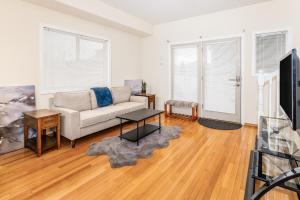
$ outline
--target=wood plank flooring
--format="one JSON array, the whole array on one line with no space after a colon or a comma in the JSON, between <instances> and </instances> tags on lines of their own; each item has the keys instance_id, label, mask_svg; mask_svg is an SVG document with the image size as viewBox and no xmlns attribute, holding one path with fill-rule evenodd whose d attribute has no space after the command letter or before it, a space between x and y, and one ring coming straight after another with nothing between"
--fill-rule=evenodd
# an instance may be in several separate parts
<instances>
[{"instance_id":1,"label":"wood plank flooring","mask_svg":"<svg viewBox=\"0 0 300 200\"><path fill-rule=\"evenodd\" d=\"M119 128L114 128L80 139L77 143L75 149L70 148L67 142L63 142L61 149L48 152L41 157L37 157L31 150L24 149L0 156L0 200L15 199L34 199L38 200L49 199L86 200L119 199L151 199L158 200L171 199L195 199L206 200L211 199L230 200L243 200L250 150L254 147L256 128L247 126L235 131L221 131L209 129L201 126L196 122L179 119L168 118L163 120L163 125L176 125L181 127L183 132L180 138L171 141L169 147L156 150L151 158L139 160L138 165L112 169L106 156L90 157L85 154L89 144L110 136L119 135ZM297 199L296 194L282 189L276 189L264 198L269 200L274 199L282 200ZM131 128L130 124L125 128Z\"/></svg>"}]
</instances>

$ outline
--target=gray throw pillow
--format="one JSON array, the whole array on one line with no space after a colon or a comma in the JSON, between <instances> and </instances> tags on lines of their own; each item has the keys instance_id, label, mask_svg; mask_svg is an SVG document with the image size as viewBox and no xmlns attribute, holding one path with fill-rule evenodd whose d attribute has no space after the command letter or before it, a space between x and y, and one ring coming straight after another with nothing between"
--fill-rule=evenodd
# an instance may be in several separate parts
<instances>
[{"instance_id":1,"label":"gray throw pillow","mask_svg":"<svg viewBox=\"0 0 300 200\"><path fill-rule=\"evenodd\" d=\"M113 104L121 103L125 102L129 102L131 94L131 90L130 87L112 87L111 90L111 92L113 100Z\"/></svg>"},{"instance_id":2,"label":"gray throw pillow","mask_svg":"<svg viewBox=\"0 0 300 200\"><path fill-rule=\"evenodd\" d=\"M91 110L91 103L90 92L88 91L80 91L76 92L59 92L54 95L54 104L55 106L65 108L74 110L79 111Z\"/></svg>"}]
</instances>

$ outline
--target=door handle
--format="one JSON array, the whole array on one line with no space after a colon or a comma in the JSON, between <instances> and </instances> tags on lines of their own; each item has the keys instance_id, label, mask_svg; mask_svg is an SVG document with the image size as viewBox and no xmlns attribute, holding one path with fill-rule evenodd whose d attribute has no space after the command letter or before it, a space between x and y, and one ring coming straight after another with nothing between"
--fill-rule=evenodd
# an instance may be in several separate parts
<instances>
[{"instance_id":1,"label":"door handle","mask_svg":"<svg viewBox=\"0 0 300 200\"><path fill-rule=\"evenodd\" d=\"M241 81L240 76L236 76L236 78L231 78L227 80L229 81L234 81L239 83Z\"/></svg>"},{"instance_id":2,"label":"door handle","mask_svg":"<svg viewBox=\"0 0 300 200\"><path fill-rule=\"evenodd\" d=\"M234 84L236 85L232 85L238 87L241 85L238 83Z\"/></svg>"}]
</instances>

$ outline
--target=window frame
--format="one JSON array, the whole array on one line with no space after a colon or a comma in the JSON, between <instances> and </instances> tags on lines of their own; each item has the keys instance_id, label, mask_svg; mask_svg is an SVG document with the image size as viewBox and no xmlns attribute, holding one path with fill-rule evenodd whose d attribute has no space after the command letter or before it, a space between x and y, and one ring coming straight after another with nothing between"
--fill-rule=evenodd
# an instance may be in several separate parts
<instances>
[{"instance_id":1,"label":"window frame","mask_svg":"<svg viewBox=\"0 0 300 200\"><path fill-rule=\"evenodd\" d=\"M256 54L256 36L264 34L269 35L273 33L286 32L286 48L285 46L287 53L291 46L291 42L292 36L291 38L292 33L290 28L280 28L282 29L267 30L263 31L259 31L253 32L252 39L252 76L258 77L261 74L257 71ZM273 72L264 72L263 74L267 76L278 72L279 70L279 69Z\"/></svg>"},{"instance_id":2,"label":"window frame","mask_svg":"<svg viewBox=\"0 0 300 200\"><path fill-rule=\"evenodd\" d=\"M83 32L64 28L52 25L42 24L40 27L39 35L40 37L39 41L40 41L39 49L40 63L40 71L39 76L40 74L39 84L39 88L40 94L53 94L57 92L68 92L84 90L83 88L79 88L69 89L70 88L62 89L47 89L45 88L45 84L43 82L45 66L44 65L44 57L43 53L44 47L44 39L45 41L44 32L44 28L54 29L55 30L75 35L98 40L102 40L106 42L107 48L107 58L108 74L107 87L111 86L111 74L112 70L111 53L111 40L103 37L101 36L95 35L88 33Z\"/></svg>"}]
</instances>

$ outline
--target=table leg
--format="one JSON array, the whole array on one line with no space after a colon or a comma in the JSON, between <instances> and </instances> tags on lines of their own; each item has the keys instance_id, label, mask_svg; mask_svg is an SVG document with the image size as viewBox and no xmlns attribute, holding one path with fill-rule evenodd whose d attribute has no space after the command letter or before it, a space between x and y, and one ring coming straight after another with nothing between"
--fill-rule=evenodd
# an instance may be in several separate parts
<instances>
[{"instance_id":1,"label":"table leg","mask_svg":"<svg viewBox=\"0 0 300 200\"><path fill-rule=\"evenodd\" d=\"M156 102L155 97L154 95L153 102L153 108L155 111L155 106Z\"/></svg>"},{"instance_id":2,"label":"table leg","mask_svg":"<svg viewBox=\"0 0 300 200\"><path fill-rule=\"evenodd\" d=\"M61 132L60 127L60 116L58 116L58 124L56 130L57 144L57 148L59 149L61 144L60 137L60 130Z\"/></svg>"},{"instance_id":3,"label":"table leg","mask_svg":"<svg viewBox=\"0 0 300 200\"><path fill-rule=\"evenodd\" d=\"M41 120L38 120L37 131L37 155L40 156L41 156L42 152L42 133L41 124Z\"/></svg>"},{"instance_id":4,"label":"table leg","mask_svg":"<svg viewBox=\"0 0 300 200\"><path fill-rule=\"evenodd\" d=\"M145 129L146 122L145 118L144 121L144 127Z\"/></svg>"},{"instance_id":5,"label":"table leg","mask_svg":"<svg viewBox=\"0 0 300 200\"><path fill-rule=\"evenodd\" d=\"M161 114L159 114L159 132L161 135Z\"/></svg>"},{"instance_id":6,"label":"table leg","mask_svg":"<svg viewBox=\"0 0 300 200\"><path fill-rule=\"evenodd\" d=\"M139 146L139 122L137 122L137 146Z\"/></svg>"},{"instance_id":7,"label":"table leg","mask_svg":"<svg viewBox=\"0 0 300 200\"><path fill-rule=\"evenodd\" d=\"M122 119L120 119L120 140L122 140Z\"/></svg>"},{"instance_id":8,"label":"table leg","mask_svg":"<svg viewBox=\"0 0 300 200\"><path fill-rule=\"evenodd\" d=\"M152 108L151 107L151 102L149 96L148 98L148 109Z\"/></svg>"},{"instance_id":9,"label":"table leg","mask_svg":"<svg viewBox=\"0 0 300 200\"><path fill-rule=\"evenodd\" d=\"M29 128L25 123L24 127L24 131L23 129L24 133L24 147L26 147L28 138L28 133L29 135L28 130L29 132Z\"/></svg>"}]
</instances>

